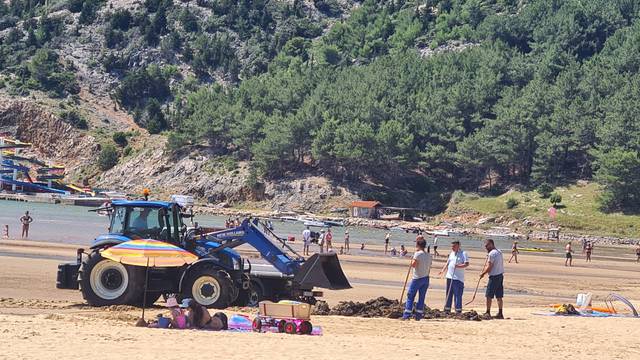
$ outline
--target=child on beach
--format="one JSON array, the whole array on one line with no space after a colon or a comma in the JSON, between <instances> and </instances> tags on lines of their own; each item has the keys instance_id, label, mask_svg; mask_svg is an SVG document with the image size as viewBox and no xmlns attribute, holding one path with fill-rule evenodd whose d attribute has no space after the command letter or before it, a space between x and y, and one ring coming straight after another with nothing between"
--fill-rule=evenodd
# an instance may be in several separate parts
<instances>
[{"instance_id":1,"label":"child on beach","mask_svg":"<svg viewBox=\"0 0 640 360\"><path fill-rule=\"evenodd\" d=\"M166 307L169 308L171 316L171 328L183 329L187 328L187 320L186 315L182 309L179 305L175 297L169 297L166 302Z\"/></svg>"}]
</instances>

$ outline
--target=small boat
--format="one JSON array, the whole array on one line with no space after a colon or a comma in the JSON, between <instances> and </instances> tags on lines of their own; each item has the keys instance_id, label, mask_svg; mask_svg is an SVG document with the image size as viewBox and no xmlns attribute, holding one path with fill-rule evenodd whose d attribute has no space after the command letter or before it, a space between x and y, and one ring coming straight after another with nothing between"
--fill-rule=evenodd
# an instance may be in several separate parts
<instances>
[{"instance_id":1,"label":"small boat","mask_svg":"<svg viewBox=\"0 0 640 360\"><path fill-rule=\"evenodd\" d=\"M307 220L303 222L304 226L317 227L325 227L327 226L324 222L320 221L311 220Z\"/></svg>"},{"instance_id":2,"label":"small boat","mask_svg":"<svg viewBox=\"0 0 640 360\"><path fill-rule=\"evenodd\" d=\"M279 219L284 222L297 222L300 220L296 217L288 216L283 216L279 217Z\"/></svg>"},{"instance_id":3,"label":"small boat","mask_svg":"<svg viewBox=\"0 0 640 360\"><path fill-rule=\"evenodd\" d=\"M447 230L435 230L431 231L427 231L426 233L431 235L438 236L449 236L449 231Z\"/></svg>"},{"instance_id":4,"label":"small boat","mask_svg":"<svg viewBox=\"0 0 640 360\"><path fill-rule=\"evenodd\" d=\"M325 220L323 221L325 225L330 226L343 227L345 222L341 221Z\"/></svg>"},{"instance_id":5,"label":"small boat","mask_svg":"<svg viewBox=\"0 0 640 360\"><path fill-rule=\"evenodd\" d=\"M533 248L518 248L519 251L532 252L552 252L555 250L546 248L539 248L535 247Z\"/></svg>"}]
</instances>

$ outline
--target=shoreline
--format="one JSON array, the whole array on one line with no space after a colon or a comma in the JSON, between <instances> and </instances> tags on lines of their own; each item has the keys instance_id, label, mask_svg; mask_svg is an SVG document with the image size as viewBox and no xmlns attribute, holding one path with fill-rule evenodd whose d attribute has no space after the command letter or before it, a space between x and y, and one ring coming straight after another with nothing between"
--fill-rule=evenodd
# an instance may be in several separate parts
<instances>
[{"instance_id":1,"label":"shoreline","mask_svg":"<svg viewBox=\"0 0 640 360\"><path fill-rule=\"evenodd\" d=\"M385 231L397 232L391 228L399 228L410 229L404 232L411 234L413 229L425 232L431 232L441 230L451 230L456 232L455 236L461 236L485 238L503 238L520 241L526 238L526 233L518 233L518 229L529 231L529 241L544 243L563 243L570 242L580 244L581 240L585 239L598 246L627 248L640 244L640 238L633 238L602 235L585 234L571 231L561 232L558 241L547 239L547 229L524 225L519 221L511 220L506 223L494 222L494 228L508 229L512 232L496 235L494 230L482 228L475 223L467 223L455 222L444 225L426 222L412 222L397 220L386 220L330 216L324 216L311 213L291 211L278 211L262 209L246 209L230 207L223 207L212 205L194 204L193 209L195 215L208 215L228 217L247 217L251 216L275 220L286 214L304 215L315 220L325 219L343 221L346 227L355 227ZM86 202L76 202L76 197L72 197L67 201L60 201L59 196L41 196L33 195L0 193L0 195L10 195L13 199L5 197L0 197L0 201L17 201L91 208Z\"/></svg>"}]
</instances>

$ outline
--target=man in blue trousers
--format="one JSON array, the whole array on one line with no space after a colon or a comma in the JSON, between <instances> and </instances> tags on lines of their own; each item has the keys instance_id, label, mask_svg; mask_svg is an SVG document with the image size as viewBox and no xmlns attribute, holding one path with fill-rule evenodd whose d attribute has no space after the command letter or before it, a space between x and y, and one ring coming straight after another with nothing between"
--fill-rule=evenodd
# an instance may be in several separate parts
<instances>
[{"instance_id":1,"label":"man in blue trousers","mask_svg":"<svg viewBox=\"0 0 640 360\"><path fill-rule=\"evenodd\" d=\"M412 269L412 280L409 287L405 308L402 319L406 320L410 318L412 313L415 296L418 295L418 300L415 309L415 320L421 320L424 315L424 310L426 293L429 285L429 273L432 262L431 254L425 252L426 240L422 237L420 235L416 241L416 252L414 253L411 265Z\"/></svg>"},{"instance_id":2,"label":"man in blue trousers","mask_svg":"<svg viewBox=\"0 0 640 360\"><path fill-rule=\"evenodd\" d=\"M441 275L446 270L446 301L444 311L448 314L451 310L452 302L455 302L455 309L456 313L462 313L462 299L464 287L464 269L469 266L469 262L467 253L461 250L459 241L452 241L452 250L445 265L440 272Z\"/></svg>"}]
</instances>

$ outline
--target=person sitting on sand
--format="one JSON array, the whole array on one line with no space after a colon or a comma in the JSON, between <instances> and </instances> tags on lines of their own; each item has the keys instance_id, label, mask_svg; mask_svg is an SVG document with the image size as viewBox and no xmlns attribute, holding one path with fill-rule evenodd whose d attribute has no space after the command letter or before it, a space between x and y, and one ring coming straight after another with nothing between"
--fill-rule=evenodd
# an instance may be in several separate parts
<instances>
[{"instance_id":1,"label":"person sitting on sand","mask_svg":"<svg viewBox=\"0 0 640 360\"><path fill-rule=\"evenodd\" d=\"M565 265L566 267L568 263L569 268L570 267L572 266L572 254L571 241L570 243L569 241L565 247L566 256L565 254Z\"/></svg>"},{"instance_id":2,"label":"person sitting on sand","mask_svg":"<svg viewBox=\"0 0 640 360\"><path fill-rule=\"evenodd\" d=\"M390 255L392 256L396 256L397 255L397 251L395 247L392 247L390 251Z\"/></svg>"},{"instance_id":3,"label":"person sitting on sand","mask_svg":"<svg viewBox=\"0 0 640 360\"><path fill-rule=\"evenodd\" d=\"M179 307L179 305L175 297L169 297L166 302L166 307L170 310L171 320L171 327L178 329L183 329L187 328L187 318L185 313L183 309Z\"/></svg>"},{"instance_id":4,"label":"person sitting on sand","mask_svg":"<svg viewBox=\"0 0 640 360\"><path fill-rule=\"evenodd\" d=\"M214 330L217 331L226 329L226 315L220 312L212 316L205 307L197 303L195 300L187 298L182 301L180 307L188 310L187 317L187 326L190 328L210 330Z\"/></svg>"},{"instance_id":5,"label":"person sitting on sand","mask_svg":"<svg viewBox=\"0 0 640 360\"><path fill-rule=\"evenodd\" d=\"M400 251L400 256L402 257L406 256L408 252L407 251L404 245L405 244L401 244Z\"/></svg>"},{"instance_id":6,"label":"person sitting on sand","mask_svg":"<svg viewBox=\"0 0 640 360\"><path fill-rule=\"evenodd\" d=\"M407 320L410 318L413 308L415 296L418 295L418 300L415 309L414 320L421 320L424 315L424 307L427 290L429 286L429 274L432 262L431 255L425 252L426 242L424 238L416 241L416 251L413 256L411 264L412 272L412 280L409 286L408 292L402 319Z\"/></svg>"},{"instance_id":7,"label":"person sitting on sand","mask_svg":"<svg viewBox=\"0 0 640 360\"><path fill-rule=\"evenodd\" d=\"M515 260L516 265L518 262L518 257L519 251L517 247L518 241L514 241L512 247L512 251L511 249L512 254L508 262L511 263L514 258Z\"/></svg>"}]
</instances>

